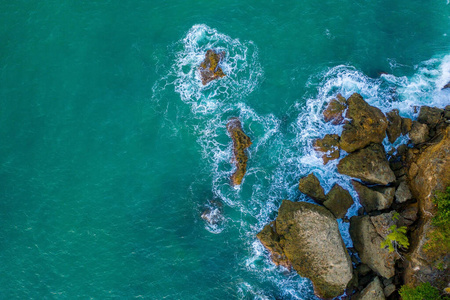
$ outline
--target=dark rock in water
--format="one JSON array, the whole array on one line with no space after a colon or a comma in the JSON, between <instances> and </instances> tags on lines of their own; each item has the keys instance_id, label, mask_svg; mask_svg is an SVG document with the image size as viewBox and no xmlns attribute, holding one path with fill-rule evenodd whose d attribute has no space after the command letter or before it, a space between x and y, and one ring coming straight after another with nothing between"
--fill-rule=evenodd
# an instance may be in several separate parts
<instances>
[{"instance_id":1,"label":"dark rock in water","mask_svg":"<svg viewBox=\"0 0 450 300\"><path fill-rule=\"evenodd\" d=\"M337 159L341 156L340 155L339 136L335 134L327 134L321 139L317 139L315 140L313 145L315 150L319 152L323 152L324 153L322 157L324 162L324 164L326 164L331 160Z\"/></svg>"},{"instance_id":2,"label":"dark rock in water","mask_svg":"<svg viewBox=\"0 0 450 300\"><path fill-rule=\"evenodd\" d=\"M409 133L412 127L412 120L408 118L402 118L402 122L401 126L402 134L405 135Z\"/></svg>"},{"instance_id":3,"label":"dark rock in water","mask_svg":"<svg viewBox=\"0 0 450 300\"><path fill-rule=\"evenodd\" d=\"M390 169L389 164L386 158L386 154L384 148L381 144L372 144L367 147L350 154L342 159L337 166L339 173L358 178L368 183L386 185L396 180L394 172Z\"/></svg>"},{"instance_id":4,"label":"dark rock in water","mask_svg":"<svg viewBox=\"0 0 450 300\"><path fill-rule=\"evenodd\" d=\"M416 121L413 121L411 130L409 133L409 137L414 144L419 144L423 143L428 140L429 136L429 130L427 125L426 124L422 124Z\"/></svg>"},{"instance_id":5,"label":"dark rock in water","mask_svg":"<svg viewBox=\"0 0 450 300\"><path fill-rule=\"evenodd\" d=\"M275 226L276 226L276 222L274 221L265 226L262 231L257 234L257 237L266 248L270 251L272 260L276 265L280 265L290 269L292 266L289 260L284 253L280 241L280 236L277 234Z\"/></svg>"},{"instance_id":6,"label":"dark rock in water","mask_svg":"<svg viewBox=\"0 0 450 300\"><path fill-rule=\"evenodd\" d=\"M208 50L205 55L205 60L201 63L199 68L202 82L203 85L205 85L211 81L226 76L223 72L219 64L225 56L225 52L220 52L218 53L214 50Z\"/></svg>"},{"instance_id":7,"label":"dark rock in water","mask_svg":"<svg viewBox=\"0 0 450 300\"><path fill-rule=\"evenodd\" d=\"M444 86L442 89L442 90L446 89L450 89L450 82L449 82L445 85Z\"/></svg>"},{"instance_id":8,"label":"dark rock in water","mask_svg":"<svg viewBox=\"0 0 450 300\"><path fill-rule=\"evenodd\" d=\"M284 200L279 210L278 216L274 224L268 224L258 236L263 244L276 244L275 248L280 249L288 259L294 268L301 276L309 278L313 283L316 295L323 298L333 298L342 294L353 276L351 260L341 237L335 217L324 207L304 202L293 202Z\"/></svg>"},{"instance_id":9,"label":"dark rock in water","mask_svg":"<svg viewBox=\"0 0 450 300\"><path fill-rule=\"evenodd\" d=\"M394 199L395 189L394 187L376 187L370 188L356 181L352 181L353 186L358 194L361 205L363 206L366 212L369 212L377 210L381 210L389 208L393 202Z\"/></svg>"},{"instance_id":10,"label":"dark rock in water","mask_svg":"<svg viewBox=\"0 0 450 300\"><path fill-rule=\"evenodd\" d=\"M238 118L230 118L227 124L227 129L233 141L233 152L234 154L233 161L236 167L236 171L234 173L231 177L232 185L240 185L244 176L246 172L246 168L248 159L246 152L246 150L252 143L247 135L242 131L241 123Z\"/></svg>"},{"instance_id":11,"label":"dark rock in water","mask_svg":"<svg viewBox=\"0 0 450 300\"><path fill-rule=\"evenodd\" d=\"M209 225L213 226L217 225L223 221L222 209L222 205L221 203L217 201L211 200L212 201L208 201L208 203L205 207L201 215L201 218L206 221Z\"/></svg>"},{"instance_id":12,"label":"dark rock in water","mask_svg":"<svg viewBox=\"0 0 450 300\"><path fill-rule=\"evenodd\" d=\"M389 253L388 249L384 249L380 247L383 240L381 236L377 232L368 215L364 216L357 216L351 218L350 226L350 230L349 230L354 246L358 253L362 263L366 264L373 270L385 278L392 278L395 274L395 267L394 269L396 255L395 252Z\"/></svg>"},{"instance_id":13,"label":"dark rock in water","mask_svg":"<svg viewBox=\"0 0 450 300\"><path fill-rule=\"evenodd\" d=\"M380 281L378 277L374 277L376 278L365 288L364 289L356 299L357 300L386 300L385 295Z\"/></svg>"},{"instance_id":14,"label":"dark rock in water","mask_svg":"<svg viewBox=\"0 0 450 300\"><path fill-rule=\"evenodd\" d=\"M325 122L330 122L330 120L333 125L337 125L342 123L344 119L343 113L347 107L347 102L345 98L340 94L338 94L335 99L331 100L326 108L323 113Z\"/></svg>"},{"instance_id":15,"label":"dark rock in water","mask_svg":"<svg viewBox=\"0 0 450 300\"><path fill-rule=\"evenodd\" d=\"M388 120L387 135L390 143L394 143L401 134L401 129L402 119L399 115L399 110L398 112L397 108L386 114Z\"/></svg>"},{"instance_id":16,"label":"dark rock in water","mask_svg":"<svg viewBox=\"0 0 450 300\"><path fill-rule=\"evenodd\" d=\"M386 131L388 123L386 117L381 111L381 110L368 104L364 100L359 94L355 93L347 101L348 105L348 109L346 114L346 118L351 119L350 123L344 124L344 129L341 136L340 145L342 149L349 153L365 147L371 143L381 143L386 135Z\"/></svg>"},{"instance_id":17,"label":"dark rock in water","mask_svg":"<svg viewBox=\"0 0 450 300\"><path fill-rule=\"evenodd\" d=\"M435 107L421 106L418 118L418 122L425 124L426 124L431 128L435 127L442 119L442 118L444 111L445 110L441 109Z\"/></svg>"},{"instance_id":18,"label":"dark rock in water","mask_svg":"<svg viewBox=\"0 0 450 300\"><path fill-rule=\"evenodd\" d=\"M326 201L322 204L334 214L337 219L343 218L346 214L348 209L350 208L353 203L353 200L349 192L341 187L339 184L335 184L330 191L326 196Z\"/></svg>"},{"instance_id":19,"label":"dark rock in water","mask_svg":"<svg viewBox=\"0 0 450 300\"><path fill-rule=\"evenodd\" d=\"M324 190L320 184L320 182L316 176L312 173L307 176L300 179L299 184L299 190L303 193L310 197L317 202L321 204L326 200L326 196L325 195Z\"/></svg>"}]
</instances>

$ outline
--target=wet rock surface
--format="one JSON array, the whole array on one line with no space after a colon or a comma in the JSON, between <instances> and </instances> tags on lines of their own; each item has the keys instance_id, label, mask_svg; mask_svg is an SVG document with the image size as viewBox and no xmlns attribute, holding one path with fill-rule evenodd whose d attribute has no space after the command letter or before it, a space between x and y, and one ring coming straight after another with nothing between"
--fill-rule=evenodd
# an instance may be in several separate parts
<instances>
[{"instance_id":1,"label":"wet rock surface","mask_svg":"<svg viewBox=\"0 0 450 300\"><path fill-rule=\"evenodd\" d=\"M367 147L350 154L342 159L337 166L339 173L360 179L366 183L386 185L396 180L395 175L390 168L389 163L386 158L386 154L384 148L381 144L372 144Z\"/></svg>"},{"instance_id":2,"label":"wet rock surface","mask_svg":"<svg viewBox=\"0 0 450 300\"><path fill-rule=\"evenodd\" d=\"M323 113L325 122L330 122L335 125L341 124L344 120L344 113L347 108L347 101L342 95L338 94L335 99L331 100L326 108Z\"/></svg>"},{"instance_id":3,"label":"wet rock surface","mask_svg":"<svg viewBox=\"0 0 450 300\"><path fill-rule=\"evenodd\" d=\"M220 52L216 52L215 50L210 49L205 53L205 58L199 67L202 84L205 85L212 81L220 78L226 76L222 69L219 65L221 61L225 58L225 51Z\"/></svg>"},{"instance_id":4,"label":"wet rock surface","mask_svg":"<svg viewBox=\"0 0 450 300\"><path fill-rule=\"evenodd\" d=\"M323 137L325 138L315 140L313 146L316 151L319 152L323 153L322 158L324 162L324 164L326 164L331 160L338 159L340 156L339 136L335 134L328 134Z\"/></svg>"},{"instance_id":5,"label":"wet rock surface","mask_svg":"<svg viewBox=\"0 0 450 300\"><path fill-rule=\"evenodd\" d=\"M247 155L246 150L252 143L249 137L243 132L240 120L237 118L230 118L227 124L227 129L232 139L233 143L233 162L236 167L236 171L232 174L231 179L233 185L240 185L246 172L247 163L248 159Z\"/></svg>"},{"instance_id":6,"label":"wet rock surface","mask_svg":"<svg viewBox=\"0 0 450 300\"><path fill-rule=\"evenodd\" d=\"M307 176L300 179L299 184L299 190L317 202L321 204L326 200L324 190L320 184L320 182L316 176L312 173Z\"/></svg>"}]
</instances>

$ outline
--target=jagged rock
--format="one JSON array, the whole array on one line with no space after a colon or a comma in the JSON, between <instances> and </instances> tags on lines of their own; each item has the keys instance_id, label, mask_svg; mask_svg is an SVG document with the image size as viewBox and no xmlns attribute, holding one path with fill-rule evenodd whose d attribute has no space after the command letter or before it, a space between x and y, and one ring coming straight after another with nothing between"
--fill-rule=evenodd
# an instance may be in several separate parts
<instances>
[{"instance_id":1,"label":"jagged rock","mask_svg":"<svg viewBox=\"0 0 450 300\"><path fill-rule=\"evenodd\" d=\"M412 120L408 118L402 118L402 124L401 126L402 134L405 135L409 133L412 127Z\"/></svg>"},{"instance_id":2,"label":"jagged rock","mask_svg":"<svg viewBox=\"0 0 450 300\"><path fill-rule=\"evenodd\" d=\"M346 118L351 119L350 123L345 124L341 137L340 144L341 148L349 153L365 147L371 143L381 143L386 135L387 124L387 120L384 114L378 108L368 105L359 94L355 93L347 100L348 108L346 114Z\"/></svg>"},{"instance_id":3,"label":"jagged rock","mask_svg":"<svg viewBox=\"0 0 450 300\"><path fill-rule=\"evenodd\" d=\"M370 188L358 182L353 180L352 183L355 189L358 194L361 205L363 206L366 212L371 212L371 211L387 209L391 206L394 199L395 189L394 187L376 187Z\"/></svg>"},{"instance_id":4,"label":"jagged rock","mask_svg":"<svg viewBox=\"0 0 450 300\"><path fill-rule=\"evenodd\" d=\"M340 150L339 141L340 137L336 134L327 134L321 139L316 139L314 142L313 146L316 151L325 153L322 156L324 163L325 164L326 164L331 160L338 159L340 156Z\"/></svg>"},{"instance_id":5,"label":"jagged rock","mask_svg":"<svg viewBox=\"0 0 450 300\"><path fill-rule=\"evenodd\" d=\"M350 154L342 159L337 166L339 173L358 178L368 183L386 185L396 180L393 172L390 168L386 156L384 148L381 144L372 144L367 147Z\"/></svg>"},{"instance_id":6,"label":"jagged rock","mask_svg":"<svg viewBox=\"0 0 450 300\"><path fill-rule=\"evenodd\" d=\"M330 191L326 196L326 201L322 204L334 214L337 219L343 218L346 214L348 209L350 208L353 203L353 200L349 192L341 187L339 184L335 184Z\"/></svg>"},{"instance_id":7,"label":"jagged rock","mask_svg":"<svg viewBox=\"0 0 450 300\"><path fill-rule=\"evenodd\" d=\"M387 285L383 290L385 297L389 297L392 293L396 291L396 287L395 285L391 283L392 284Z\"/></svg>"},{"instance_id":8,"label":"jagged rock","mask_svg":"<svg viewBox=\"0 0 450 300\"><path fill-rule=\"evenodd\" d=\"M444 86L442 89L442 90L445 89L450 89L450 82L449 82L445 85Z\"/></svg>"},{"instance_id":9,"label":"jagged rock","mask_svg":"<svg viewBox=\"0 0 450 300\"><path fill-rule=\"evenodd\" d=\"M370 217L366 215L367 216L356 216L351 218L350 223L350 234L355 248L358 252L361 262L367 264L369 267L380 275L386 278L390 278L395 275L394 261L395 259L395 252L389 253L388 249L382 249L380 246L383 240L376 230L370 219Z\"/></svg>"},{"instance_id":10,"label":"jagged rock","mask_svg":"<svg viewBox=\"0 0 450 300\"><path fill-rule=\"evenodd\" d=\"M337 125L342 123L344 119L343 114L345 110L347 107L347 102L345 98L340 94L338 94L336 98L331 100L326 108L323 113L325 122L330 122L330 120L333 125Z\"/></svg>"},{"instance_id":11,"label":"jagged rock","mask_svg":"<svg viewBox=\"0 0 450 300\"><path fill-rule=\"evenodd\" d=\"M276 226L276 222L274 221L265 226L262 231L257 234L257 237L261 242L270 252L272 261L277 265L280 265L290 269L292 266L289 260L284 253L280 241L280 236L277 234L275 226Z\"/></svg>"},{"instance_id":12,"label":"jagged rock","mask_svg":"<svg viewBox=\"0 0 450 300\"><path fill-rule=\"evenodd\" d=\"M214 50L211 49L206 52L205 57L199 68L202 82L203 85L205 85L211 81L226 76L223 71L219 65L225 56L225 52L223 51L218 53Z\"/></svg>"},{"instance_id":13,"label":"jagged rock","mask_svg":"<svg viewBox=\"0 0 450 300\"><path fill-rule=\"evenodd\" d=\"M338 225L333 215L324 207L304 202L293 202L284 200L279 210L278 216L275 222L275 226L272 227L276 235L275 240L294 268L301 276L309 278L313 283L316 295L323 298L332 298L342 294L353 276L351 261L339 232ZM266 234L265 237L271 238L270 234ZM269 228L262 231L269 231Z\"/></svg>"},{"instance_id":14,"label":"jagged rock","mask_svg":"<svg viewBox=\"0 0 450 300\"><path fill-rule=\"evenodd\" d=\"M407 205L400 213L399 226L409 226L411 225L417 220L418 216L417 216L419 208L418 207L418 202Z\"/></svg>"},{"instance_id":15,"label":"jagged rock","mask_svg":"<svg viewBox=\"0 0 450 300\"><path fill-rule=\"evenodd\" d=\"M389 211L391 212L381 214L376 216L371 216L370 219L376 230L379 235L384 239L385 239L390 232L389 228L393 225L396 225L396 223L393 219L393 214L394 216L395 211Z\"/></svg>"},{"instance_id":16,"label":"jagged rock","mask_svg":"<svg viewBox=\"0 0 450 300\"><path fill-rule=\"evenodd\" d=\"M409 133L409 137L413 143L417 145L418 144L424 143L428 138L429 132L428 126L426 124L422 124L416 121L413 121L411 129Z\"/></svg>"},{"instance_id":17,"label":"jagged rock","mask_svg":"<svg viewBox=\"0 0 450 300\"><path fill-rule=\"evenodd\" d=\"M326 200L326 196L325 195L324 190L320 184L320 182L316 176L312 173L309 174L309 175L300 179L299 184L299 189L300 191L316 201L317 202L321 204Z\"/></svg>"},{"instance_id":18,"label":"jagged rock","mask_svg":"<svg viewBox=\"0 0 450 300\"><path fill-rule=\"evenodd\" d=\"M421 106L418 118L418 122L425 124L426 124L431 128L435 127L442 119L442 116L444 112L444 110L435 107Z\"/></svg>"},{"instance_id":19,"label":"jagged rock","mask_svg":"<svg viewBox=\"0 0 450 300\"><path fill-rule=\"evenodd\" d=\"M232 174L231 179L233 185L240 185L244 176L246 172L246 168L248 159L246 152L246 150L252 143L249 137L243 132L242 128L241 123L238 118L230 118L227 124L227 129L233 141L233 155L234 153L233 161L236 167L236 171Z\"/></svg>"},{"instance_id":20,"label":"jagged rock","mask_svg":"<svg viewBox=\"0 0 450 300\"><path fill-rule=\"evenodd\" d=\"M398 203L403 203L407 201L412 199L412 195L410 190L406 182L407 181L401 181L395 192L395 202Z\"/></svg>"},{"instance_id":21,"label":"jagged rock","mask_svg":"<svg viewBox=\"0 0 450 300\"><path fill-rule=\"evenodd\" d=\"M361 293L356 299L357 300L385 300L385 297L383 289L380 281L378 277L375 277L375 278Z\"/></svg>"},{"instance_id":22,"label":"jagged rock","mask_svg":"<svg viewBox=\"0 0 450 300\"><path fill-rule=\"evenodd\" d=\"M387 135L390 143L394 143L401 134L402 130L402 119L399 115L399 110L395 109L386 114L388 120Z\"/></svg>"}]
</instances>

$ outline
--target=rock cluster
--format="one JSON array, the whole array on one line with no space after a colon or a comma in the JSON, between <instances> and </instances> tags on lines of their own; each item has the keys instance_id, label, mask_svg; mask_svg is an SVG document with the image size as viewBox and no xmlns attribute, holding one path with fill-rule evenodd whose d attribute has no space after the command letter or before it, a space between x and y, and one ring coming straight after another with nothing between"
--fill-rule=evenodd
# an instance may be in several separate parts
<instances>
[{"instance_id":1,"label":"rock cluster","mask_svg":"<svg viewBox=\"0 0 450 300\"><path fill-rule=\"evenodd\" d=\"M211 81L218 79L222 77L226 76L222 69L219 65L221 61L225 58L225 52L217 52L211 49L205 53L205 58L199 67L202 84L205 85Z\"/></svg>"},{"instance_id":2,"label":"rock cluster","mask_svg":"<svg viewBox=\"0 0 450 300\"><path fill-rule=\"evenodd\" d=\"M247 163L248 159L246 152L246 150L252 143L249 137L243 132L242 128L241 123L238 118L230 118L227 124L227 129L233 141L233 161L237 170L232 174L231 179L233 185L240 185L246 172Z\"/></svg>"}]
</instances>

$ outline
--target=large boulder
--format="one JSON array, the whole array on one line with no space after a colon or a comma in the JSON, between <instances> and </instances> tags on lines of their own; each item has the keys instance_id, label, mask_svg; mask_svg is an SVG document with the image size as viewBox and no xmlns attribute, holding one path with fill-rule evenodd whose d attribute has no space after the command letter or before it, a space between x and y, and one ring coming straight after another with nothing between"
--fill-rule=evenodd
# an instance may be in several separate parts
<instances>
[{"instance_id":1,"label":"large boulder","mask_svg":"<svg viewBox=\"0 0 450 300\"><path fill-rule=\"evenodd\" d=\"M205 85L211 81L226 76L223 71L219 64L223 60L225 56L225 52L219 52L219 53L214 50L209 49L206 53L205 58L199 67L202 84Z\"/></svg>"},{"instance_id":2,"label":"large boulder","mask_svg":"<svg viewBox=\"0 0 450 300\"><path fill-rule=\"evenodd\" d=\"M396 190L395 195L395 202L398 203L403 203L407 201L412 199L412 195L410 190L406 181L401 181L399 185Z\"/></svg>"},{"instance_id":3,"label":"large boulder","mask_svg":"<svg viewBox=\"0 0 450 300\"><path fill-rule=\"evenodd\" d=\"M357 300L386 300L381 282L378 277L375 277L373 281L365 288L363 290L360 294L356 299Z\"/></svg>"},{"instance_id":4,"label":"large boulder","mask_svg":"<svg viewBox=\"0 0 450 300\"><path fill-rule=\"evenodd\" d=\"M346 215L347 211L353 204L353 200L349 192L341 187L339 184L335 184L326 196L326 201L322 204L334 214L337 219L342 218Z\"/></svg>"},{"instance_id":5,"label":"large boulder","mask_svg":"<svg viewBox=\"0 0 450 300\"><path fill-rule=\"evenodd\" d=\"M399 115L399 110L395 109L386 114L388 120L387 135L390 143L394 143L401 134L402 132L402 119Z\"/></svg>"},{"instance_id":6,"label":"large boulder","mask_svg":"<svg viewBox=\"0 0 450 300\"><path fill-rule=\"evenodd\" d=\"M332 99L327 106L323 113L325 122L330 122L335 125L341 124L343 122L344 118L343 114L345 110L347 107L347 102L345 98L340 94L338 94L336 98L337 99Z\"/></svg>"},{"instance_id":7,"label":"large boulder","mask_svg":"<svg viewBox=\"0 0 450 300\"><path fill-rule=\"evenodd\" d=\"M341 148L347 152L352 152L365 147L371 143L381 143L386 135L386 131L388 124L387 119L380 109L369 105L359 94L355 93L347 100L348 106L346 117L350 122L344 125L344 128L341 137L340 144Z\"/></svg>"},{"instance_id":8,"label":"large boulder","mask_svg":"<svg viewBox=\"0 0 450 300\"><path fill-rule=\"evenodd\" d=\"M231 179L233 185L240 185L244 176L246 172L246 168L248 159L246 152L246 150L252 143L249 137L243 132L242 128L241 123L238 118L230 118L227 124L227 129L232 139L233 143L233 155L234 153L233 161L236 167L236 171L232 174Z\"/></svg>"},{"instance_id":9,"label":"large boulder","mask_svg":"<svg viewBox=\"0 0 450 300\"><path fill-rule=\"evenodd\" d=\"M316 139L314 142L313 146L316 151L321 152L323 153L322 157L324 162L324 164L326 164L331 160L338 159L340 156L340 150L339 141L340 137L336 134L327 134L321 139Z\"/></svg>"},{"instance_id":10,"label":"large boulder","mask_svg":"<svg viewBox=\"0 0 450 300\"><path fill-rule=\"evenodd\" d=\"M342 159L337 166L339 173L351 176L362 180L367 183L376 184L387 185L395 180L395 174L390 168L389 163L386 158L386 154L384 148L381 144L372 144L367 147L350 154Z\"/></svg>"},{"instance_id":11,"label":"large boulder","mask_svg":"<svg viewBox=\"0 0 450 300\"><path fill-rule=\"evenodd\" d=\"M403 136L404 135L408 134L412 127L412 120L408 118L402 118L401 128L402 132Z\"/></svg>"},{"instance_id":12,"label":"large boulder","mask_svg":"<svg viewBox=\"0 0 450 300\"><path fill-rule=\"evenodd\" d=\"M300 179L299 184L299 189L300 191L316 201L317 202L321 204L326 200L326 196L325 195L324 190L320 184L320 182L316 176L312 173L309 174L309 175Z\"/></svg>"},{"instance_id":13,"label":"large boulder","mask_svg":"<svg viewBox=\"0 0 450 300\"><path fill-rule=\"evenodd\" d=\"M366 212L369 212L377 210L381 210L389 208L393 202L394 199L395 189L394 187L374 187L370 188L358 182L353 180L352 183L355 189L358 194L361 205L363 206Z\"/></svg>"},{"instance_id":14,"label":"large boulder","mask_svg":"<svg viewBox=\"0 0 450 300\"><path fill-rule=\"evenodd\" d=\"M388 249L381 248L381 244L383 240L381 236L377 233L376 229L370 219L370 216L366 215L364 216L355 216L350 219L350 230L349 230L354 246L358 253L362 263L367 264L373 271L386 278L392 278L395 274L395 267L394 269L396 255L395 252L389 253Z\"/></svg>"},{"instance_id":15,"label":"large boulder","mask_svg":"<svg viewBox=\"0 0 450 300\"><path fill-rule=\"evenodd\" d=\"M341 237L335 217L324 207L304 202L293 202L284 200L279 210L278 216L274 224L267 224L263 231L271 234L258 234L258 238L270 238L271 242L261 240L263 244L276 243L282 249L282 253L287 257L293 267L301 276L309 278L313 283L316 295L323 298L333 298L342 294L353 276L352 264L348 253Z\"/></svg>"},{"instance_id":16,"label":"large boulder","mask_svg":"<svg viewBox=\"0 0 450 300\"><path fill-rule=\"evenodd\" d=\"M411 129L409 133L409 137L412 142L413 143L417 145L418 144L424 143L429 137L429 129L427 125L425 124L420 123L417 121L413 121Z\"/></svg>"},{"instance_id":17,"label":"large boulder","mask_svg":"<svg viewBox=\"0 0 450 300\"><path fill-rule=\"evenodd\" d=\"M431 128L435 127L442 119L443 113L444 115L444 110L439 108L426 106L422 106L420 109L419 113L418 120L420 123L426 124Z\"/></svg>"}]
</instances>

